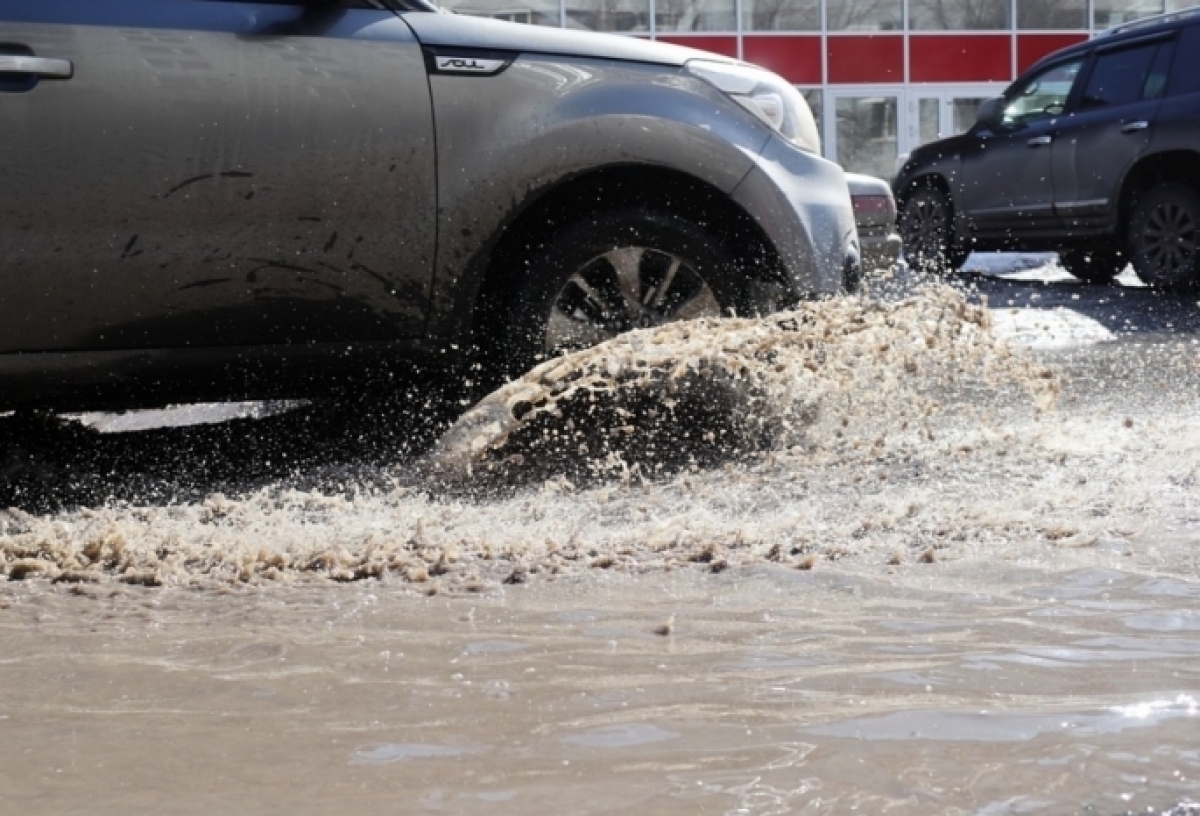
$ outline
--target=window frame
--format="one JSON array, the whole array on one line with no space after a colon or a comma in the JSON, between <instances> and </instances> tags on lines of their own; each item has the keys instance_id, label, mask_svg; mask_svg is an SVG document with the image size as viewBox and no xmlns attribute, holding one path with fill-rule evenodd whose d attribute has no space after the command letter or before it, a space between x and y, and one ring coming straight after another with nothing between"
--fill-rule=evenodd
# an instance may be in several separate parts
<instances>
[{"instance_id":1,"label":"window frame","mask_svg":"<svg viewBox=\"0 0 1200 816\"><path fill-rule=\"evenodd\" d=\"M1081 113L1121 107L1125 105L1146 101L1144 82L1141 96L1136 100L1118 105L1101 105L1083 108L1083 97L1087 87L1091 80L1099 60L1106 55L1148 46L1155 46L1159 49L1151 61L1149 70L1153 71L1161 56L1161 50L1164 46L1170 48L1171 52L1168 56L1168 76L1166 85L1157 99L1163 99L1169 94L1174 63L1177 50L1174 46L1178 38L1178 29L1114 43L1101 43L1089 52L1086 63L1082 68L1073 92L1074 98L1068 108L1070 113Z\"/></svg>"},{"instance_id":2,"label":"window frame","mask_svg":"<svg viewBox=\"0 0 1200 816\"><path fill-rule=\"evenodd\" d=\"M1171 62L1170 74L1163 98L1200 93L1200 81L1196 81L1191 88L1181 86L1181 80L1177 78L1184 76L1185 72L1181 69L1187 67L1186 49L1179 45L1186 35L1191 39L1200 39L1200 23L1193 23L1180 27L1177 33L1177 44ZM1191 59L1200 59L1196 56ZM1189 31L1194 33L1188 35Z\"/></svg>"},{"instance_id":3,"label":"window frame","mask_svg":"<svg viewBox=\"0 0 1200 816\"><path fill-rule=\"evenodd\" d=\"M1015 91L1042 76L1078 61L1079 68L1063 102L1063 111L1057 114L1046 113L1043 108L1043 116L1002 122L1001 128L1007 131L1018 130L1031 124L1060 116L1074 110L1082 87L1082 83L1093 55L1095 51L1083 52L1058 60L1020 78L1007 89L1003 95L1005 102L1005 112L1018 95Z\"/></svg>"}]
</instances>

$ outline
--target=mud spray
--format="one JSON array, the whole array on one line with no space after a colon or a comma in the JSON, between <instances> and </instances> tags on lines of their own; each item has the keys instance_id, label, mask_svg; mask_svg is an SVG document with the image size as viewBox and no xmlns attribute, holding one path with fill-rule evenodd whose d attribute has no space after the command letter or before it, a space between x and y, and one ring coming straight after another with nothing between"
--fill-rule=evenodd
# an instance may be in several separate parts
<instances>
[{"instance_id":1,"label":"mud spray","mask_svg":"<svg viewBox=\"0 0 1200 816\"><path fill-rule=\"evenodd\" d=\"M0 511L0 568L9 578L201 585L240 583L383 579L426 593L466 590L590 568L636 571L688 568L718 571L737 564L771 560L804 569L847 558L887 565L983 555L1007 545L1128 547L1154 506L1187 512L1186 465L1199 461L1197 443L1179 435L1170 415L1157 436L1143 422L1134 434L1121 416L1062 416L1055 406L1064 379L1051 368L995 338L986 312L947 287L936 287L890 304L852 298L809 304L763 319L704 320L629 333L600 346L548 361L490 395L460 418L425 457L386 474L389 487L335 495L276 486L246 495L170 506L120 504L44 516ZM1176 438L1174 452L1161 450L1164 436Z\"/></svg>"},{"instance_id":2,"label":"mud spray","mask_svg":"<svg viewBox=\"0 0 1200 816\"><path fill-rule=\"evenodd\" d=\"M725 552L747 558L857 551L870 529L887 530L923 515L911 505L885 512L840 497L858 494L853 482L882 481L957 452L1003 444L1007 432L994 421L1033 420L1054 404L1058 383L1052 372L992 338L987 312L946 287L891 304L854 299L818 302L764 319L705 320L630 333L594 348L545 362L470 409L422 461L391 474L393 490L336 497L275 487L234 500L218 496L185 506L111 506L37 518L12 509L0 515L0 567L11 578L39 576L58 581L90 581L107 576L138 583L287 580L311 576L336 580L389 576L423 584L448 575L467 582L586 564L664 566L680 562L724 563ZM887 546L937 546L928 535L902 535ZM827 526L832 495L838 516L852 522L853 532ZM754 523L744 516L748 490L755 498Z\"/></svg>"}]
</instances>

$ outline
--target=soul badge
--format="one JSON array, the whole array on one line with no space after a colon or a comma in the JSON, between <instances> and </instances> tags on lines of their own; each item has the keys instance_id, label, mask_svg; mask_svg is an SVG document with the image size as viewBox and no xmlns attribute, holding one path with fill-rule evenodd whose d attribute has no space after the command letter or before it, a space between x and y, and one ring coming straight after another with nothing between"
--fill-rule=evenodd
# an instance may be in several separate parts
<instances>
[{"instance_id":1,"label":"soul badge","mask_svg":"<svg viewBox=\"0 0 1200 816\"><path fill-rule=\"evenodd\" d=\"M449 56L437 56L436 61L437 70L442 73L459 73L488 75L497 73L505 67L508 61L503 59L492 59L473 57Z\"/></svg>"}]
</instances>

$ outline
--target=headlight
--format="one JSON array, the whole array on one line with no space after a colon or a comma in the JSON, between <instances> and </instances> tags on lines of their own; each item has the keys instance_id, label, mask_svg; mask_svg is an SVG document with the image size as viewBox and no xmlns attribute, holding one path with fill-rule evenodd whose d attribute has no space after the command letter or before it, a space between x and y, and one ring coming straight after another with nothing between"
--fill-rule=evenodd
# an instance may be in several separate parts
<instances>
[{"instance_id":1,"label":"headlight","mask_svg":"<svg viewBox=\"0 0 1200 816\"><path fill-rule=\"evenodd\" d=\"M782 78L768 71L746 65L738 65L705 60L692 60L685 65L691 73L705 80L736 101L794 144L811 152L820 154L820 139L815 121L805 99L798 90Z\"/></svg>"}]
</instances>

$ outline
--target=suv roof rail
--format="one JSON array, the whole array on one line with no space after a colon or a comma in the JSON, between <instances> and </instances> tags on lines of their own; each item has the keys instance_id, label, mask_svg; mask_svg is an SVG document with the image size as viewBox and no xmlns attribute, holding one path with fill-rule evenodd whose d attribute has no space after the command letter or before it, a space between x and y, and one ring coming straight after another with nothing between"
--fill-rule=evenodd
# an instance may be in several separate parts
<instances>
[{"instance_id":1,"label":"suv roof rail","mask_svg":"<svg viewBox=\"0 0 1200 816\"><path fill-rule=\"evenodd\" d=\"M1152 26L1187 19L1195 16L1200 18L1200 5L1187 8L1150 16L1114 26L1098 33L1096 37L1104 37Z\"/></svg>"}]
</instances>

